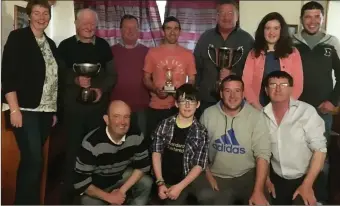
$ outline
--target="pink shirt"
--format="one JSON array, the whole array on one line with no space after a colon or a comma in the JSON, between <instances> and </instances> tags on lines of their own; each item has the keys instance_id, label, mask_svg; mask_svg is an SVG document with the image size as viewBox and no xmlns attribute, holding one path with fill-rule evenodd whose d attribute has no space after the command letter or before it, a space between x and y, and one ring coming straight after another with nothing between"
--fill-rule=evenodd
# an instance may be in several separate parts
<instances>
[{"instance_id":1,"label":"pink shirt","mask_svg":"<svg viewBox=\"0 0 340 206\"><path fill-rule=\"evenodd\" d=\"M155 48L151 48L147 54L145 60L144 71L152 75L153 82L156 87L160 89L164 87L166 80L165 73L167 68L171 68L173 75L173 79L172 84L177 88L184 84L187 76L192 76L196 74L196 70L194 57L192 52L184 47L178 46L175 48L169 48L164 45ZM175 98L171 95L164 99L160 99L157 95L151 92L151 100L149 106L155 109L169 109L175 105Z\"/></svg>"},{"instance_id":2,"label":"pink shirt","mask_svg":"<svg viewBox=\"0 0 340 206\"><path fill-rule=\"evenodd\" d=\"M259 100L259 96L261 88L261 84L262 82L265 63L265 55L263 52L257 59L254 55L253 49L248 55L245 65L242 78L244 82L245 88L245 97L247 101L251 104L260 104ZM292 95L293 99L298 99L303 91L303 72L301 58L298 50L294 48L292 53L286 58L280 58L280 66L281 71L284 71L290 74L293 78L294 83Z\"/></svg>"}]
</instances>

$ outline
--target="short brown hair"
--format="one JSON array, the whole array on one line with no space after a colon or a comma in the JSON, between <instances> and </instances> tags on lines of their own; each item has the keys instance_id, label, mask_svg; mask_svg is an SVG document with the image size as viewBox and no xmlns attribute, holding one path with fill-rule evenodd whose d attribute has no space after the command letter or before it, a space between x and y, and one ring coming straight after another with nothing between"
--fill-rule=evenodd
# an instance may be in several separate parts
<instances>
[{"instance_id":1,"label":"short brown hair","mask_svg":"<svg viewBox=\"0 0 340 206\"><path fill-rule=\"evenodd\" d=\"M28 16L30 16L32 12L32 8L37 5L48 9L50 17L51 17L51 7L48 1L49 0L29 0L26 7L26 12Z\"/></svg>"}]
</instances>

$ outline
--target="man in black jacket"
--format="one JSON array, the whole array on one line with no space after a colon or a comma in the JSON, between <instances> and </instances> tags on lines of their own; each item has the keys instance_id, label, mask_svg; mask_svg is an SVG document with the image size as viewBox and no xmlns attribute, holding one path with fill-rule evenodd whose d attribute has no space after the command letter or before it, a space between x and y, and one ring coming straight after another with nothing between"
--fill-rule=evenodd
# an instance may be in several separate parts
<instances>
[{"instance_id":1,"label":"man in black jacket","mask_svg":"<svg viewBox=\"0 0 340 206\"><path fill-rule=\"evenodd\" d=\"M197 73L196 84L199 88L201 102L201 106L196 112L196 117L200 117L204 110L209 107L216 104L219 100L219 96L216 92L216 80L222 80L232 73L242 77L244 65L248 54L251 49L252 49L254 41L252 36L248 33L240 28L238 24L239 16L239 12L237 4L232 0L219 0L217 8L217 24L215 28L205 31L200 37L196 45L194 52ZM226 68L223 68L218 72L214 63L209 59L208 52L208 45L213 44L215 48L223 47L227 47L236 49L242 46L243 50L243 55L241 52L237 52L235 59L241 58L237 63L233 61L234 66L231 71ZM211 58L216 58L213 54Z\"/></svg>"},{"instance_id":2,"label":"man in black jacket","mask_svg":"<svg viewBox=\"0 0 340 206\"><path fill-rule=\"evenodd\" d=\"M304 83L303 92L300 97L299 100L309 103L315 107L325 123L325 136L329 142L330 133L332 125L332 113L339 104L340 90L340 58L340 44L337 38L322 31L321 27L324 17L324 8L320 3L312 1L304 5L301 10L301 20L304 29L299 33L294 36L294 44L299 51L301 56L303 66L304 78ZM318 200L326 201L327 197L325 185L322 188L318 187L320 190L317 196ZM321 180L325 177L320 176L321 179L316 184L323 184ZM324 173L327 174L327 163L326 161ZM333 71L335 75L335 85L334 83L332 75Z\"/></svg>"},{"instance_id":3,"label":"man in black jacket","mask_svg":"<svg viewBox=\"0 0 340 206\"><path fill-rule=\"evenodd\" d=\"M95 35L98 18L96 12L90 9L81 9L76 15L76 35L62 41L59 46L59 53L65 65L65 88L63 97L64 99L64 123L66 130L67 141L66 168L64 181L66 188L63 197L63 203L69 204L72 199L72 187L73 179L72 175L75 162L76 155L85 134L99 126L103 123L103 116L109 103L109 93L112 89L116 81L117 76L114 70L112 53L109 45L105 40ZM97 76L91 78L83 76L78 76L72 69L74 63L90 63L94 64L101 63L101 68ZM77 100L79 94L81 89L90 87L96 94L96 98L94 103L85 104Z\"/></svg>"}]
</instances>

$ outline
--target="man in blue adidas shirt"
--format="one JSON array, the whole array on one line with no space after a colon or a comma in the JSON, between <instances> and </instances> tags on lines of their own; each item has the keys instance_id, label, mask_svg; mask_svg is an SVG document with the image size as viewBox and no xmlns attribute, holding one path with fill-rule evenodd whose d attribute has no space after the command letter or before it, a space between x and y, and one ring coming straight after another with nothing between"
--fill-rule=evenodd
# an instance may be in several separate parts
<instances>
[{"instance_id":1,"label":"man in blue adidas shirt","mask_svg":"<svg viewBox=\"0 0 340 206\"><path fill-rule=\"evenodd\" d=\"M210 142L209 147L209 163L204 175L201 175L195 182L195 186L199 191L197 197L200 204L216 204L221 205L234 204L239 201L243 204L258 204L263 205L268 204L267 199L264 194L264 186L268 169L268 165L271 153L269 134L263 113L257 110L243 101L244 97L244 84L240 76L230 75L222 81L220 91L221 101L215 105L206 109L201 117L201 122L207 129Z\"/></svg>"}]
</instances>

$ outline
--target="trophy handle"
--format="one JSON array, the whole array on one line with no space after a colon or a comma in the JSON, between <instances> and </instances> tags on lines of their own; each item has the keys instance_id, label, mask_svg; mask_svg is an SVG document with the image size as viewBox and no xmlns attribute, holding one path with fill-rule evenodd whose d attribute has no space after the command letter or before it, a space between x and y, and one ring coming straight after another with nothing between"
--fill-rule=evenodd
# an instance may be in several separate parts
<instances>
[{"instance_id":1,"label":"trophy handle","mask_svg":"<svg viewBox=\"0 0 340 206\"><path fill-rule=\"evenodd\" d=\"M98 74L100 72L101 68L101 64L99 63L98 64L97 62L98 70L96 74Z\"/></svg>"},{"instance_id":2,"label":"trophy handle","mask_svg":"<svg viewBox=\"0 0 340 206\"><path fill-rule=\"evenodd\" d=\"M78 64L74 63L72 66L73 71L76 73L75 66Z\"/></svg>"},{"instance_id":3,"label":"trophy handle","mask_svg":"<svg viewBox=\"0 0 340 206\"><path fill-rule=\"evenodd\" d=\"M210 50L213 49L214 49L214 50L216 54L216 51L214 45L210 44L209 43L208 50L208 55L211 61L217 66L217 64L212 58L210 54Z\"/></svg>"},{"instance_id":4,"label":"trophy handle","mask_svg":"<svg viewBox=\"0 0 340 206\"><path fill-rule=\"evenodd\" d=\"M239 46L236 50L237 51L241 50L241 54L238 60L233 64L232 63L232 67L236 65L241 59L244 53L244 51L243 46Z\"/></svg>"}]
</instances>

